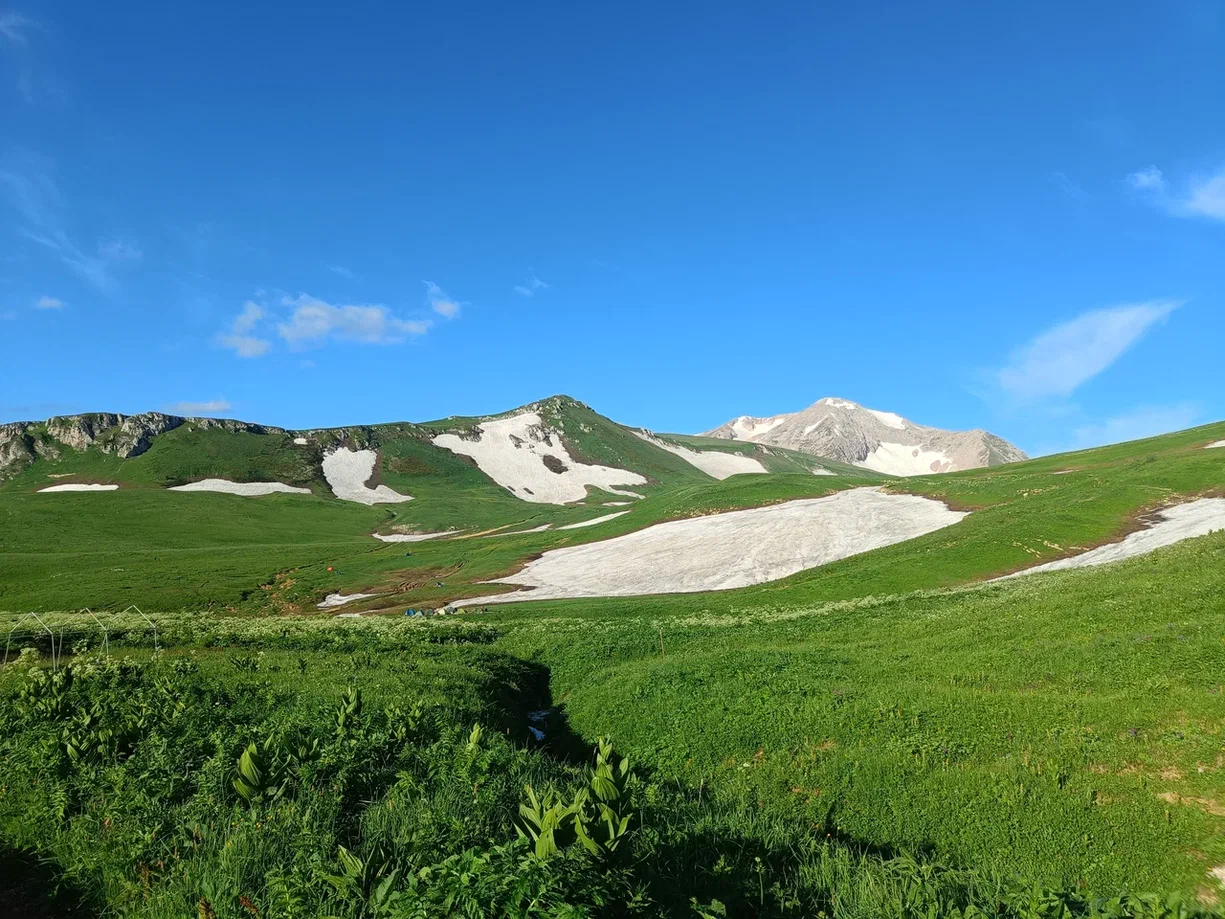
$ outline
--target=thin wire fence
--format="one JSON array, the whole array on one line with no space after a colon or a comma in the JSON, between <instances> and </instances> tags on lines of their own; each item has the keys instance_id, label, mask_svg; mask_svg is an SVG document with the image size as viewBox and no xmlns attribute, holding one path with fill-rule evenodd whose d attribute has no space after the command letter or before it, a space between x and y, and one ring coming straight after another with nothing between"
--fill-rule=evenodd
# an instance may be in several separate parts
<instances>
[{"instance_id":1,"label":"thin wire fence","mask_svg":"<svg viewBox=\"0 0 1225 919\"><path fill-rule=\"evenodd\" d=\"M70 639L75 647L78 642L101 636L101 652L109 659L111 635L117 630L128 636L132 633L131 623L122 620L134 614L145 624L137 630L152 633L154 654L160 651L160 635L157 623L134 604L119 612L99 612L87 607L70 613L67 620L62 613L53 619L47 615L31 611L22 615L8 630L2 665L7 665L21 646L46 644L49 649L52 669L56 671L63 661L65 642Z\"/></svg>"}]
</instances>

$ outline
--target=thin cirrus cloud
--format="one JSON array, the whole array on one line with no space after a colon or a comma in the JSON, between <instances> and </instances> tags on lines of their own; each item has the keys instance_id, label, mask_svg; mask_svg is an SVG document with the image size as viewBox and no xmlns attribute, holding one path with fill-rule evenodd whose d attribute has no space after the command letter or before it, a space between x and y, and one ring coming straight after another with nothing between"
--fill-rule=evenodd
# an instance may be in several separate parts
<instances>
[{"instance_id":1,"label":"thin cirrus cloud","mask_svg":"<svg viewBox=\"0 0 1225 919\"><path fill-rule=\"evenodd\" d=\"M1181 305L1181 301L1165 300L1093 310L1057 325L1040 334L1015 352L1007 366L996 372L995 379L1001 389L1012 398L1024 402L1069 395L1084 383L1102 373L1157 325L1163 322Z\"/></svg>"},{"instance_id":2,"label":"thin cirrus cloud","mask_svg":"<svg viewBox=\"0 0 1225 919\"><path fill-rule=\"evenodd\" d=\"M514 292L525 298L532 298L540 290L548 289L551 286L534 275L526 284L517 285L513 288Z\"/></svg>"},{"instance_id":3,"label":"thin cirrus cloud","mask_svg":"<svg viewBox=\"0 0 1225 919\"><path fill-rule=\"evenodd\" d=\"M0 10L0 52L9 51L15 64L18 76L17 88L28 104L34 102L38 94L33 66L34 54L30 47L32 34L44 30L36 21L14 10Z\"/></svg>"},{"instance_id":4,"label":"thin cirrus cloud","mask_svg":"<svg viewBox=\"0 0 1225 919\"><path fill-rule=\"evenodd\" d=\"M436 313L448 319L456 318L459 314L461 309L460 303L451 297L438 285L431 281L423 281L426 288L426 300L429 307Z\"/></svg>"},{"instance_id":5,"label":"thin cirrus cloud","mask_svg":"<svg viewBox=\"0 0 1225 919\"><path fill-rule=\"evenodd\" d=\"M25 45L28 40L28 33L34 26L34 21L15 11L0 11L0 38L17 45Z\"/></svg>"},{"instance_id":6,"label":"thin cirrus cloud","mask_svg":"<svg viewBox=\"0 0 1225 919\"><path fill-rule=\"evenodd\" d=\"M269 350L271 343L268 339L253 334L257 325L268 315L262 305L247 300L241 313L234 319L229 330L218 335L216 339L218 345L234 351L237 356L243 358L252 358L261 356Z\"/></svg>"},{"instance_id":7,"label":"thin cirrus cloud","mask_svg":"<svg viewBox=\"0 0 1225 919\"><path fill-rule=\"evenodd\" d=\"M189 415L212 414L227 411L232 407L230 401L223 399L202 401L180 401L166 406L167 411L181 415Z\"/></svg>"},{"instance_id":8,"label":"thin cirrus cloud","mask_svg":"<svg viewBox=\"0 0 1225 919\"><path fill-rule=\"evenodd\" d=\"M1213 174L1194 177L1174 188L1157 166L1150 166L1130 174L1126 180L1128 187L1151 203L1175 216L1204 218L1225 221L1225 166Z\"/></svg>"},{"instance_id":9,"label":"thin cirrus cloud","mask_svg":"<svg viewBox=\"0 0 1225 919\"><path fill-rule=\"evenodd\" d=\"M97 240L92 248L78 243L66 229L62 197L56 184L42 164L46 161L26 152L8 167L0 168L0 188L4 189L22 221L19 231L24 238L47 249L92 287L103 292L113 291L117 283L116 274L122 266L140 261L143 255L138 248L122 240L102 238Z\"/></svg>"},{"instance_id":10,"label":"thin cirrus cloud","mask_svg":"<svg viewBox=\"0 0 1225 919\"><path fill-rule=\"evenodd\" d=\"M51 311L63 309L65 305L63 301L58 298L50 296L42 296L34 303L37 310Z\"/></svg>"}]
</instances>

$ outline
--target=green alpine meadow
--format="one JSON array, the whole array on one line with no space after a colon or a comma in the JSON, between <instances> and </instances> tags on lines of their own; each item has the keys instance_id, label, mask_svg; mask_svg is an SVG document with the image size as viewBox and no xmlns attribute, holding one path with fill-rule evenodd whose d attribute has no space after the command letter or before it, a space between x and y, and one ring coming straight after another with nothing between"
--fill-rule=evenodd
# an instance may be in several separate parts
<instances>
[{"instance_id":1,"label":"green alpine meadow","mask_svg":"<svg viewBox=\"0 0 1225 919\"><path fill-rule=\"evenodd\" d=\"M934 917L1220 917L1225 896L1225 472L1225 424L1028 461L998 438L984 446L930 437L912 455L959 467L917 476L740 437L663 435L622 425L563 395L498 415L302 431L161 414L64 416L0 429L0 625L6 644L0 675L0 904L9 916L402 919L439 916ZM822 400L844 427L878 423L852 402Z\"/></svg>"}]
</instances>

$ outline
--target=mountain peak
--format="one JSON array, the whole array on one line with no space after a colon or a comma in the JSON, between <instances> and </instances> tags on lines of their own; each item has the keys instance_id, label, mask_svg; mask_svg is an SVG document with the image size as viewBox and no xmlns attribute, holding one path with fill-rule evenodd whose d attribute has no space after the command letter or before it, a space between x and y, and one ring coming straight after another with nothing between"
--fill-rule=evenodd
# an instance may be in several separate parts
<instances>
[{"instance_id":1,"label":"mountain peak","mask_svg":"<svg viewBox=\"0 0 1225 919\"><path fill-rule=\"evenodd\" d=\"M741 416L707 432L706 436L755 442L782 447L894 475L919 475L975 468L1026 459L1025 453L986 431L953 432L916 424L895 413L868 408L853 401L837 397L824 397L803 411L767 417Z\"/></svg>"}]
</instances>

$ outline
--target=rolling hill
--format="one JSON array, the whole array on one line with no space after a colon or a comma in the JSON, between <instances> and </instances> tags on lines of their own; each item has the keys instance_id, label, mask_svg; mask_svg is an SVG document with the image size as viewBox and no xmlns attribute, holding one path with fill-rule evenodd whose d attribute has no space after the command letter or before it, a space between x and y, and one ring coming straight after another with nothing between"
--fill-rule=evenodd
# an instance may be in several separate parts
<instances>
[{"instance_id":1,"label":"rolling hill","mask_svg":"<svg viewBox=\"0 0 1225 919\"><path fill-rule=\"evenodd\" d=\"M0 842L46 859L97 903L145 918L189 910L269 915L311 896L336 916L357 916L377 888L427 916L466 896L474 912L514 912L523 883L551 903L661 915L1002 916L1218 916L1225 892L1225 826L1220 737L1225 720L1225 519L1214 516L1225 492L1225 423L1115 446L955 472L896 478L760 442L662 435L626 428L563 396L494 416L297 432L187 418L143 439L137 422L28 424L0 492L0 625L42 662L0 667ZM528 816L577 799L626 754L630 763L610 807L629 817L618 854L559 831L557 854L535 854ZM998 580L1161 532L1170 521L1182 528L1117 564ZM306 493L234 494L170 490L206 478L289 485ZM240 795L243 756L276 780ZM605 571L592 592L568 594L566 559L583 578ZM41 492L56 484L118 485L112 492ZM555 598L493 606L485 596L529 600L533 583ZM404 618L407 607L464 611L454 616ZM76 678L56 682L49 671L70 661ZM349 463L347 478L329 474L328 457ZM104 713L108 735L97 734L87 712Z\"/></svg>"}]
</instances>

